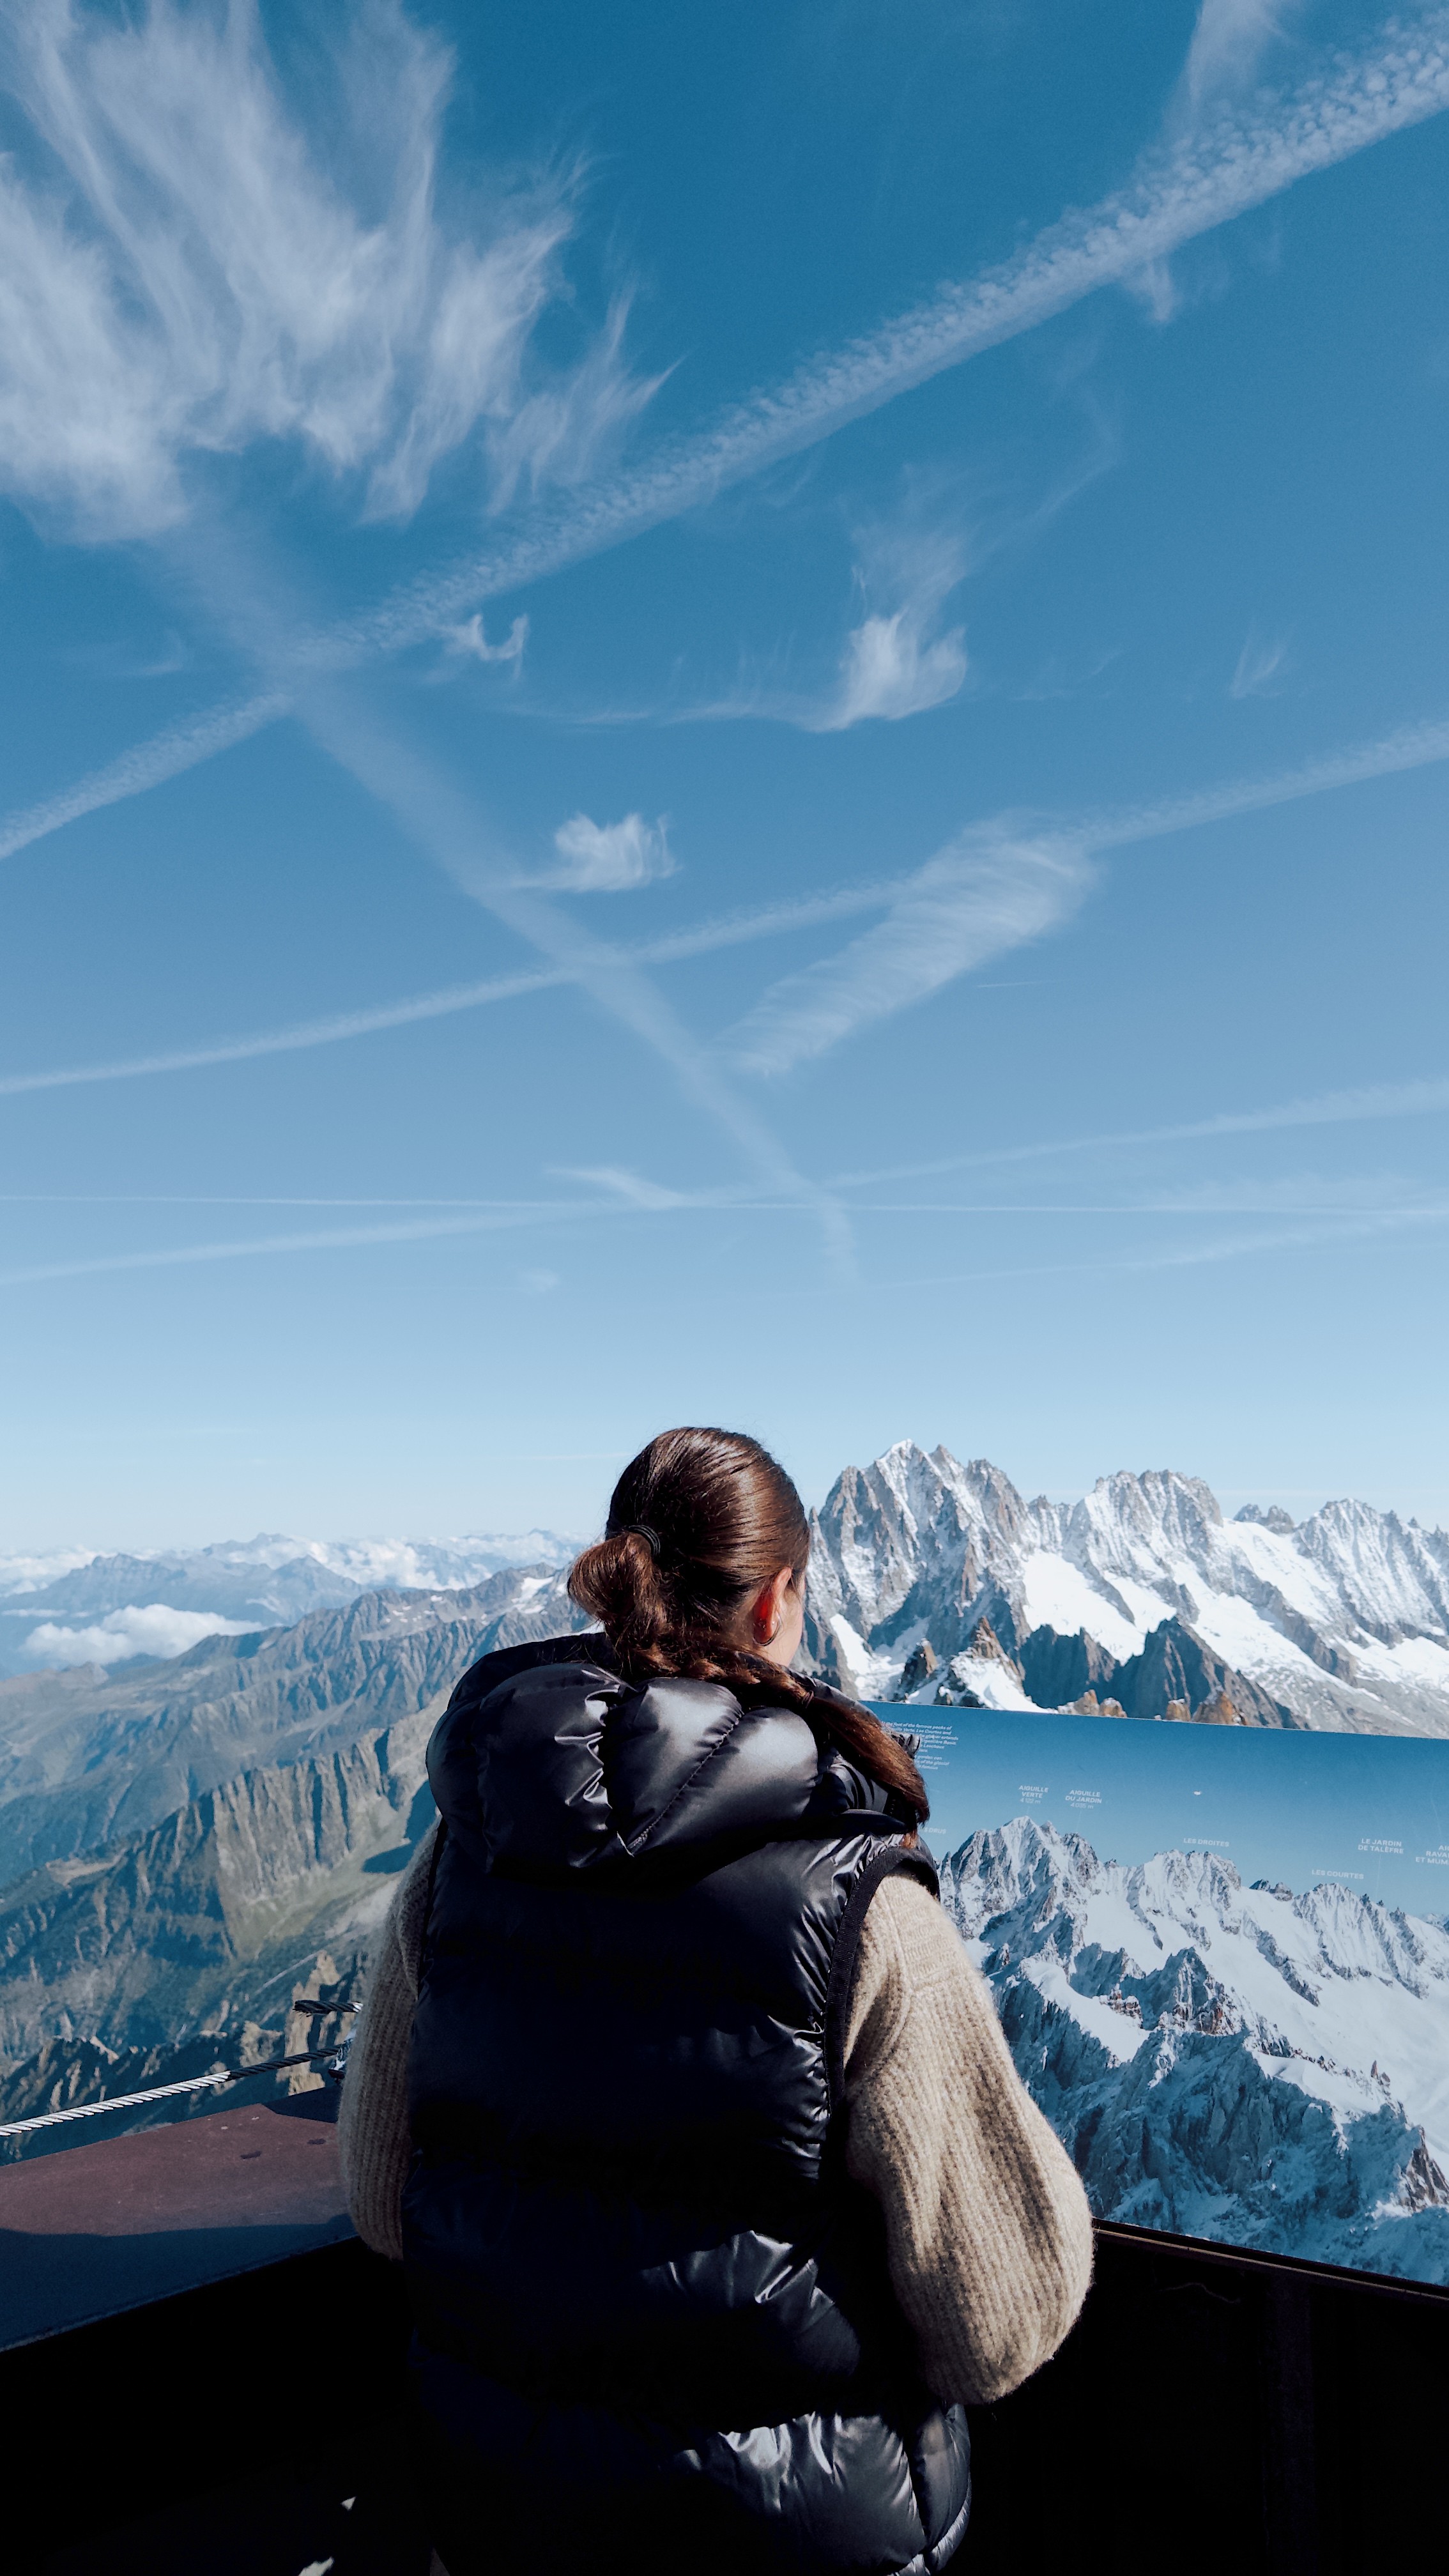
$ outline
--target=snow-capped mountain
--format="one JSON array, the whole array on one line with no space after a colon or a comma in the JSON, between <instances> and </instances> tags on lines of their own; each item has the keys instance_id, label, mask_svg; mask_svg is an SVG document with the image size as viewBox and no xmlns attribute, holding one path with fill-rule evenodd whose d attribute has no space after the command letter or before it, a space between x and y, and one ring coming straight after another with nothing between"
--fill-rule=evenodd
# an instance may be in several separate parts
<instances>
[{"instance_id":1,"label":"snow-capped mountain","mask_svg":"<svg viewBox=\"0 0 1449 2576\"><path fill-rule=\"evenodd\" d=\"M560 1567L571 1561L579 1542L551 1531L534 1530L516 1535L489 1533L445 1539L310 1540L278 1535L137 1556L68 1551L0 1559L0 1673L99 1663L107 1667L138 1657L176 1656L210 1634L235 1634L292 1622L314 1611L342 1606L375 1587L464 1591L511 1567Z\"/></svg>"},{"instance_id":2,"label":"snow-capped mountain","mask_svg":"<svg viewBox=\"0 0 1449 2576\"><path fill-rule=\"evenodd\" d=\"M1141 1718L1167 1715L1368 1732L1449 1734L1449 1536L1353 1501L1331 1502L1296 1526L1283 1511L1249 1508L1228 1522L1204 1482L1169 1470L1111 1475L1077 1503L1027 1502L998 1467L901 1442L865 1469L844 1469L814 1521L806 1653L859 1696L1059 1708L1088 1703ZM509 1567L562 1568L577 1541L539 1529L518 1536L320 1541L271 1536L160 1555L0 1559L0 1673L181 1654L207 1634L239 1634L343 1606L373 1587L462 1591Z\"/></svg>"},{"instance_id":3,"label":"snow-capped mountain","mask_svg":"<svg viewBox=\"0 0 1449 2576\"><path fill-rule=\"evenodd\" d=\"M942 1897L992 1985L1017 2068L1077 2162L1099 2217L1445 2284L1449 2277L1449 1929L1326 1884L1298 1896L1282 1885L1244 1886L1233 1866L1211 1853L1168 1851L1132 1868L1101 1862L1086 1841L1025 1817L972 1837L942 1867Z\"/></svg>"},{"instance_id":4,"label":"snow-capped mountain","mask_svg":"<svg viewBox=\"0 0 1449 2576\"><path fill-rule=\"evenodd\" d=\"M1088 1692L1136 1717L1196 1712L1245 1721L1376 1732L1449 1734L1449 1536L1353 1501L1332 1502L1296 1526L1283 1511L1248 1508L1228 1522L1204 1482L1169 1470L1111 1475L1077 1503L1026 1502L998 1467L901 1442L864 1470L846 1468L814 1521L808 1650L864 1697L965 1697L998 1706L1072 1706Z\"/></svg>"}]
</instances>

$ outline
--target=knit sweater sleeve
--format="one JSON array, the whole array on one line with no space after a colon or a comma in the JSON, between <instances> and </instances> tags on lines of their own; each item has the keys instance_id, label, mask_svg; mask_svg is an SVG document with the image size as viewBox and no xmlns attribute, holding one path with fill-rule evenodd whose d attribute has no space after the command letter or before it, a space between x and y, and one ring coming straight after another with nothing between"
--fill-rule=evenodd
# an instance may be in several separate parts
<instances>
[{"instance_id":1,"label":"knit sweater sleeve","mask_svg":"<svg viewBox=\"0 0 1449 2576\"><path fill-rule=\"evenodd\" d=\"M422 1941L437 1828L436 1822L417 1846L396 1889L371 1968L365 2003L349 2055L339 2114L339 2151L349 2211L357 2232L370 2247L393 2260L402 2259L401 2200L411 2155L407 2092L407 2064L413 2014L419 1988Z\"/></svg>"},{"instance_id":2,"label":"knit sweater sleeve","mask_svg":"<svg viewBox=\"0 0 1449 2576\"><path fill-rule=\"evenodd\" d=\"M1083 2187L1067 2155L1015 2071L988 1989L938 1902L919 1882L898 1874L881 1883L863 1923L847 2038L848 2171L882 2206L892 2290L915 2339L923 2377L942 2402L987 2403L1017 2387L1048 2359L1068 2334L1090 2286L1092 2225Z\"/></svg>"}]
</instances>

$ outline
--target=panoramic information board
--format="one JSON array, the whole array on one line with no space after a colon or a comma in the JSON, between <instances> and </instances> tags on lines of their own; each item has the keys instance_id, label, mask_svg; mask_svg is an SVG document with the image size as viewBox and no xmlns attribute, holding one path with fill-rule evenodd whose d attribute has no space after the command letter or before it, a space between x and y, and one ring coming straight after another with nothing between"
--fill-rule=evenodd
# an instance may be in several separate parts
<instances>
[{"instance_id":1,"label":"panoramic information board","mask_svg":"<svg viewBox=\"0 0 1449 2576\"><path fill-rule=\"evenodd\" d=\"M933 1805L926 1837L941 1870L943 1899L992 1987L1018 2070L1078 2164L1098 2218L1446 2286L1449 2278L1449 1742L895 1705L877 1713L921 1736L920 1762Z\"/></svg>"}]
</instances>

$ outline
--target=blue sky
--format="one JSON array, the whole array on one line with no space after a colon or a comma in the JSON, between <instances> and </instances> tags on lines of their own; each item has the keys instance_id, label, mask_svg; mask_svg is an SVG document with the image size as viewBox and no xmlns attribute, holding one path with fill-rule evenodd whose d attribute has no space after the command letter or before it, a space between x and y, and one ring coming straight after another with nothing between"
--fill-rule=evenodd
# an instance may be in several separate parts
<instances>
[{"instance_id":1,"label":"blue sky","mask_svg":"<svg viewBox=\"0 0 1449 2576\"><path fill-rule=\"evenodd\" d=\"M6 1546L155 1544L251 1531L591 1526L622 1458L667 1420L740 1422L781 1450L809 1494L903 1435L998 1460L1025 1490L1072 1494L1114 1467L1172 1464L1300 1514L1340 1492L1445 1519L1444 822L1449 16L1276 0L691 7L88 7L0 0L0 575L6 583L0 1081Z\"/></svg>"}]
</instances>

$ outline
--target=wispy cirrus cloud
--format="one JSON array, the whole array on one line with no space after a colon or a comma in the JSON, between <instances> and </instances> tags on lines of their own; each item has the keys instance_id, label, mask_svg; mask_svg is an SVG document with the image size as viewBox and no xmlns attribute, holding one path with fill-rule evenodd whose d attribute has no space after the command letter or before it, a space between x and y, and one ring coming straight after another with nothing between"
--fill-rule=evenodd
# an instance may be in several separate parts
<instances>
[{"instance_id":1,"label":"wispy cirrus cloud","mask_svg":"<svg viewBox=\"0 0 1449 2576\"><path fill-rule=\"evenodd\" d=\"M821 1053L870 1024L930 995L958 977L1067 921L1093 882L1091 860L1106 852L1449 758L1449 722L1405 727L1375 742L1327 755L1266 779L1237 780L1175 799L1036 827L1014 827L1010 817L971 827L916 876L905 880L886 920L839 953L772 987L724 1044L741 1066L756 1074L775 1074Z\"/></svg>"},{"instance_id":2,"label":"wispy cirrus cloud","mask_svg":"<svg viewBox=\"0 0 1449 2576\"><path fill-rule=\"evenodd\" d=\"M1035 328L1104 287L1131 282L1176 250L1296 184L1440 112L1449 104L1449 10L1439 7L1381 28L1352 56L1340 56L1285 97L1255 102L1197 125L1144 156L1133 182L1089 209L1067 214L1006 262L956 285L845 346L805 362L780 384L748 397L701 433L663 443L637 465L607 479L581 483L566 500L532 508L485 552L405 585L373 609L314 636L302 649L310 662L335 668L434 639L466 620L489 598L519 589L706 502L782 457L801 451L949 368ZM72 789L0 824L0 852L17 849L70 818ZM128 756L155 784L197 756L187 743L162 736ZM225 739L236 710L217 710L218 748Z\"/></svg>"},{"instance_id":3,"label":"wispy cirrus cloud","mask_svg":"<svg viewBox=\"0 0 1449 2576\"><path fill-rule=\"evenodd\" d=\"M440 461L481 430L503 489L592 470L599 436L646 398L624 368L617 318L572 375L549 382L530 355L535 323L560 290L560 254L575 224L569 183L545 179L498 201L480 239L444 217L436 175L452 59L394 0L364 0L334 21L296 11L288 28L289 53L312 42L308 101L291 93L253 0L184 9L162 0L121 16L70 0L4 0L8 85L30 127L33 151L0 167L0 482L16 499L88 537L150 536L186 515L188 460L265 440L296 439L336 475L360 477L363 512L374 519L411 516Z\"/></svg>"},{"instance_id":4,"label":"wispy cirrus cloud","mask_svg":"<svg viewBox=\"0 0 1449 2576\"><path fill-rule=\"evenodd\" d=\"M1286 637L1266 635L1252 627L1244 640L1228 691L1230 698L1239 700L1271 693L1290 663L1290 649Z\"/></svg>"},{"instance_id":5,"label":"wispy cirrus cloud","mask_svg":"<svg viewBox=\"0 0 1449 2576\"><path fill-rule=\"evenodd\" d=\"M928 632L931 611L915 600L890 615L870 615L849 635L837 699L815 728L822 731L842 731L868 718L894 721L936 708L957 694L965 680L968 665L961 626L933 638Z\"/></svg>"},{"instance_id":6,"label":"wispy cirrus cloud","mask_svg":"<svg viewBox=\"0 0 1449 2576\"><path fill-rule=\"evenodd\" d=\"M507 637L501 643L490 643L487 638L481 611L448 631L445 641L450 653L487 664L519 664L526 647L530 621L526 615L519 615L513 620Z\"/></svg>"},{"instance_id":7,"label":"wispy cirrus cloud","mask_svg":"<svg viewBox=\"0 0 1449 2576\"><path fill-rule=\"evenodd\" d=\"M968 668L963 626L942 629L944 605L965 578L973 560L972 515L961 491L943 489L919 476L909 476L901 504L889 517L865 524L856 530L856 581L868 613L848 635L835 696L807 723L817 731L842 731L865 719L898 720L943 704L962 688Z\"/></svg>"},{"instance_id":8,"label":"wispy cirrus cloud","mask_svg":"<svg viewBox=\"0 0 1449 2576\"><path fill-rule=\"evenodd\" d=\"M1185 64L1167 113L1167 133L1179 141L1201 130L1208 120L1230 114L1257 79L1265 55L1302 10L1304 0L1201 0ZM1155 324L1162 326L1174 319L1182 307L1169 252L1160 251L1125 283Z\"/></svg>"},{"instance_id":9,"label":"wispy cirrus cloud","mask_svg":"<svg viewBox=\"0 0 1449 2576\"><path fill-rule=\"evenodd\" d=\"M771 1076L818 1057L864 1028L918 1003L969 971L1057 928L1077 910L1091 883L1086 854L1064 835L1029 837L1002 826L976 827L962 834L904 882L885 920L837 953L777 982L722 1043L727 1056L750 1074Z\"/></svg>"},{"instance_id":10,"label":"wispy cirrus cloud","mask_svg":"<svg viewBox=\"0 0 1449 2576\"><path fill-rule=\"evenodd\" d=\"M1181 83L1181 101L1188 114L1198 114L1225 95L1239 94L1257 79L1266 53L1302 13L1305 0L1201 0Z\"/></svg>"}]
</instances>

